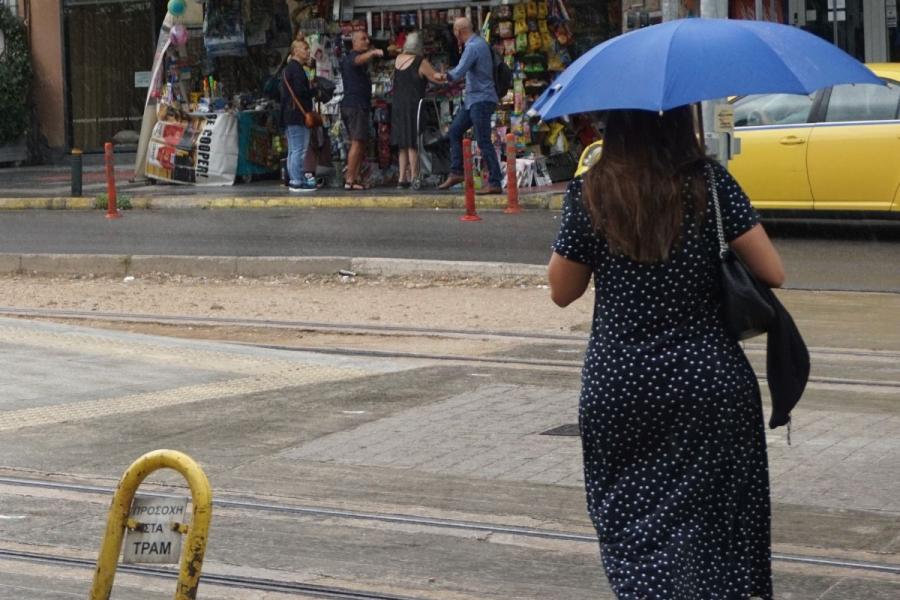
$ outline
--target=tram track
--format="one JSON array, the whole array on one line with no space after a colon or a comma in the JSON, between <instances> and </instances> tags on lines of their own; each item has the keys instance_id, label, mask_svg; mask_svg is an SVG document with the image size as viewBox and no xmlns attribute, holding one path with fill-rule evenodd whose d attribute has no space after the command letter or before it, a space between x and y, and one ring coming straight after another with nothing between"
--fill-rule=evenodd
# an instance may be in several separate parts
<instances>
[{"instance_id":1,"label":"tram track","mask_svg":"<svg viewBox=\"0 0 900 600\"><path fill-rule=\"evenodd\" d=\"M140 324L285 329L301 332L312 332L351 335L407 336L437 338L518 340L535 343L572 343L587 344L588 334L561 334L489 330L432 328L361 324L339 324L318 322L176 315L150 315L146 314L0 307L0 316L35 318L67 319L83 321L105 321ZM229 342L246 346L286 351L373 358L406 359L505 366L546 367L580 369L582 365L582 357L570 360L538 359L496 355L480 356L373 349L349 348L246 342ZM828 357L834 359L866 359L882 362L900 360L900 352L877 350L824 348L814 347L809 349L811 357ZM900 381L810 376L809 383L894 390L900 391ZM752 352L765 352L765 344L744 344L745 350ZM765 374L757 373L759 380L766 381Z\"/></svg>"},{"instance_id":2,"label":"tram track","mask_svg":"<svg viewBox=\"0 0 900 600\"><path fill-rule=\"evenodd\" d=\"M345 520L357 520L374 521L398 525L426 527L453 530L465 530L485 534L502 535L579 543L597 544L597 537L591 534L502 525L498 524L461 520L429 518L410 515L359 511L320 506L309 506L272 502L253 501L244 499L216 497L213 502L213 508L243 510L253 512L262 512ZM894 564L849 560L837 558L796 554L772 553L772 561L814 566L874 572L900 576L900 564ZM0 476L0 486L16 486L26 488L39 488L85 494L99 494L111 496L116 492L114 487L59 482L51 479L41 479ZM156 492L141 492L140 496L153 497L170 497L170 495ZM0 559L5 555L0 549ZM342 598L344 596L322 596ZM377 599L382 596L370 596Z\"/></svg>"},{"instance_id":3,"label":"tram track","mask_svg":"<svg viewBox=\"0 0 900 600\"><path fill-rule=\"evenodd\" d=\"M484 339L495 338L511 340L515 339L544 342L564 342L587 343L588 333L560 334L540 332L437 328L364 324L340 324L323 322L179 315L156 315L152 314L7 307L0 307L0 316L10 316L81 320L100 320L147 324L199 326L231 326L296 330L300 332L322 332L351 335L361 333L390 336L445 337L468 339ZM809 352L814 355L852 357L864 357L888 360L900 359L900 352L885 350L877 350L811 347ZM744 343L745 349L753 351L765 351L765 343Z\"/></svg>"},{"instance_id":4,"label":"tram track","mask_svg":"<svg viewBox=\"0 0 900 600\"><path fill-rule=\"evenodd\" d=\"M314 598L342 600L420 600L409 596L404 596L304 583L225 574L212 573L207 570L202 573L201 582L204 587L209 585L247 590L276 592ZM0 548L0 560L7 560L52 566L94 570L96 566L96 560L42 553L11 550ZM179 575L177 569L130 564L118 564L117 573L148 577L177 580Z\"/></svg>"}]
</instances>

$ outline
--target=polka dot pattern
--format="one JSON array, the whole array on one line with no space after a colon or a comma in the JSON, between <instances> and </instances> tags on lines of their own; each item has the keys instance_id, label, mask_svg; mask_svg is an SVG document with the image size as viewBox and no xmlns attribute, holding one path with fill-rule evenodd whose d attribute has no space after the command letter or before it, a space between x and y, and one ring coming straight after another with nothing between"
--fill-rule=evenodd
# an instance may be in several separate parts
<instances>
[{"instance_id":1,"label":"polka dot pattern","mask_svg":"<svg viewBox=\"0 0 900 600\"><path fill-rule=\"evenodd\" d=\"M712 206L699 229L694 226L693 208L685 188L684 243L664 261L641 264L612 251L594 231L582 198L582 179L576 179L569 187L554 251L566 258L592 266L596 293L592 332L582 372L579 423L582 437L587 505L600 542L602 562L612 588L620 600L772 600L769 483L762 404L757 379L739 344L726 334L721 318L721 281L718 266L716 225ZM723 167L715 166L726 237L729 241L751 228L759 219L743 191Z\"/></svg>"}]
</instances>

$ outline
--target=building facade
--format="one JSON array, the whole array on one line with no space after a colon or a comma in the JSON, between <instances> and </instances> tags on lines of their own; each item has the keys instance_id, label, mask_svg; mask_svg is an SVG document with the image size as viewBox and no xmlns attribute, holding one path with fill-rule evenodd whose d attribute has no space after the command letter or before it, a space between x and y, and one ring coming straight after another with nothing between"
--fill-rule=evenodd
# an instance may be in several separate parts
<instances>
[{"instance_id":1,"label":"building facade","mask_svg":"<svg viewBox=\"0 0 900 600\"><path fill-rule=\"evenodd\" d=\"M35 78L32 98L39 131L50 148L61 151L79 148L89 151L98 150L117 134L139 130L146 92L143 80L152 63L159 26L166 13L165 0L0 0L11 6L27 21L33 54ZM757 5L762 7L764 18L801 27L837 45L863 62L900 61L900 30L897 26L896 0L727 0L727 8L730 18L755 19ZM648 22L660 22L667 12L672 16L692 16L700 14L700 0L626 0L621 3L623 30L642 21L628 18L629 13L645 14ZM398 4L421 7L433 4L427 0L343 0L339 10L352 11L354 2L368 10L395 9Z\"/></svg>"}]
</instances>

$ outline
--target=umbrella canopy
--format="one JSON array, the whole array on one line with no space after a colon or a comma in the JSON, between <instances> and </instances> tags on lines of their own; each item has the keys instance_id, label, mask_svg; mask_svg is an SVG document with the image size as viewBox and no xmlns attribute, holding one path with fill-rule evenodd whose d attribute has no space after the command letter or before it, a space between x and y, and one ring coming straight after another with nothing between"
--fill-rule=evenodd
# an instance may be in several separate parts
<instances>
[{"instance_id":1,"label":"umbrella canopy","mask_svg":"<svg viewBox=\"0 0 900 600\"><path fill-rule=\"evenodd\" d=\"M807 94L832 85L851 83L884 84L869 69L834 45L798 28L767 22L721 19L691 18L667 22L621 35L596 46L570 65L538 99L531 108L545 120L581 112L614 109L640 109L658 111L705 100L748 94L773 93Z\"/></svg>"}]
</instances>

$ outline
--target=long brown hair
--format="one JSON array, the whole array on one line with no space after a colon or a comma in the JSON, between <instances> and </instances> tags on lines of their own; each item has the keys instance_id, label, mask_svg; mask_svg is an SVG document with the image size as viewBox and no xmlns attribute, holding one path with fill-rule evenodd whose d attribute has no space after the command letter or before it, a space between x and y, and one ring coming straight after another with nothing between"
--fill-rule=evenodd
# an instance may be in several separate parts
<instances>
[{"instance_id":1,"label":"long brown hair","mask_svg":"<svg viewBox=\"0 0 900 600\"><path fill-rule=\"evenodd\" d=\"M665 259L681 242L683 230L685 183L689 182L695 223L699 224L706 215L706 186L703 174L705 156L696 134L693 112L691 106L681 106L661 114L640 110L610 110L607 117L601 157L584 177L584 202L591 216L594 229L605 238L611 250L624 254L637 261L650 262Z\"/></svg>"}]
</instances>

